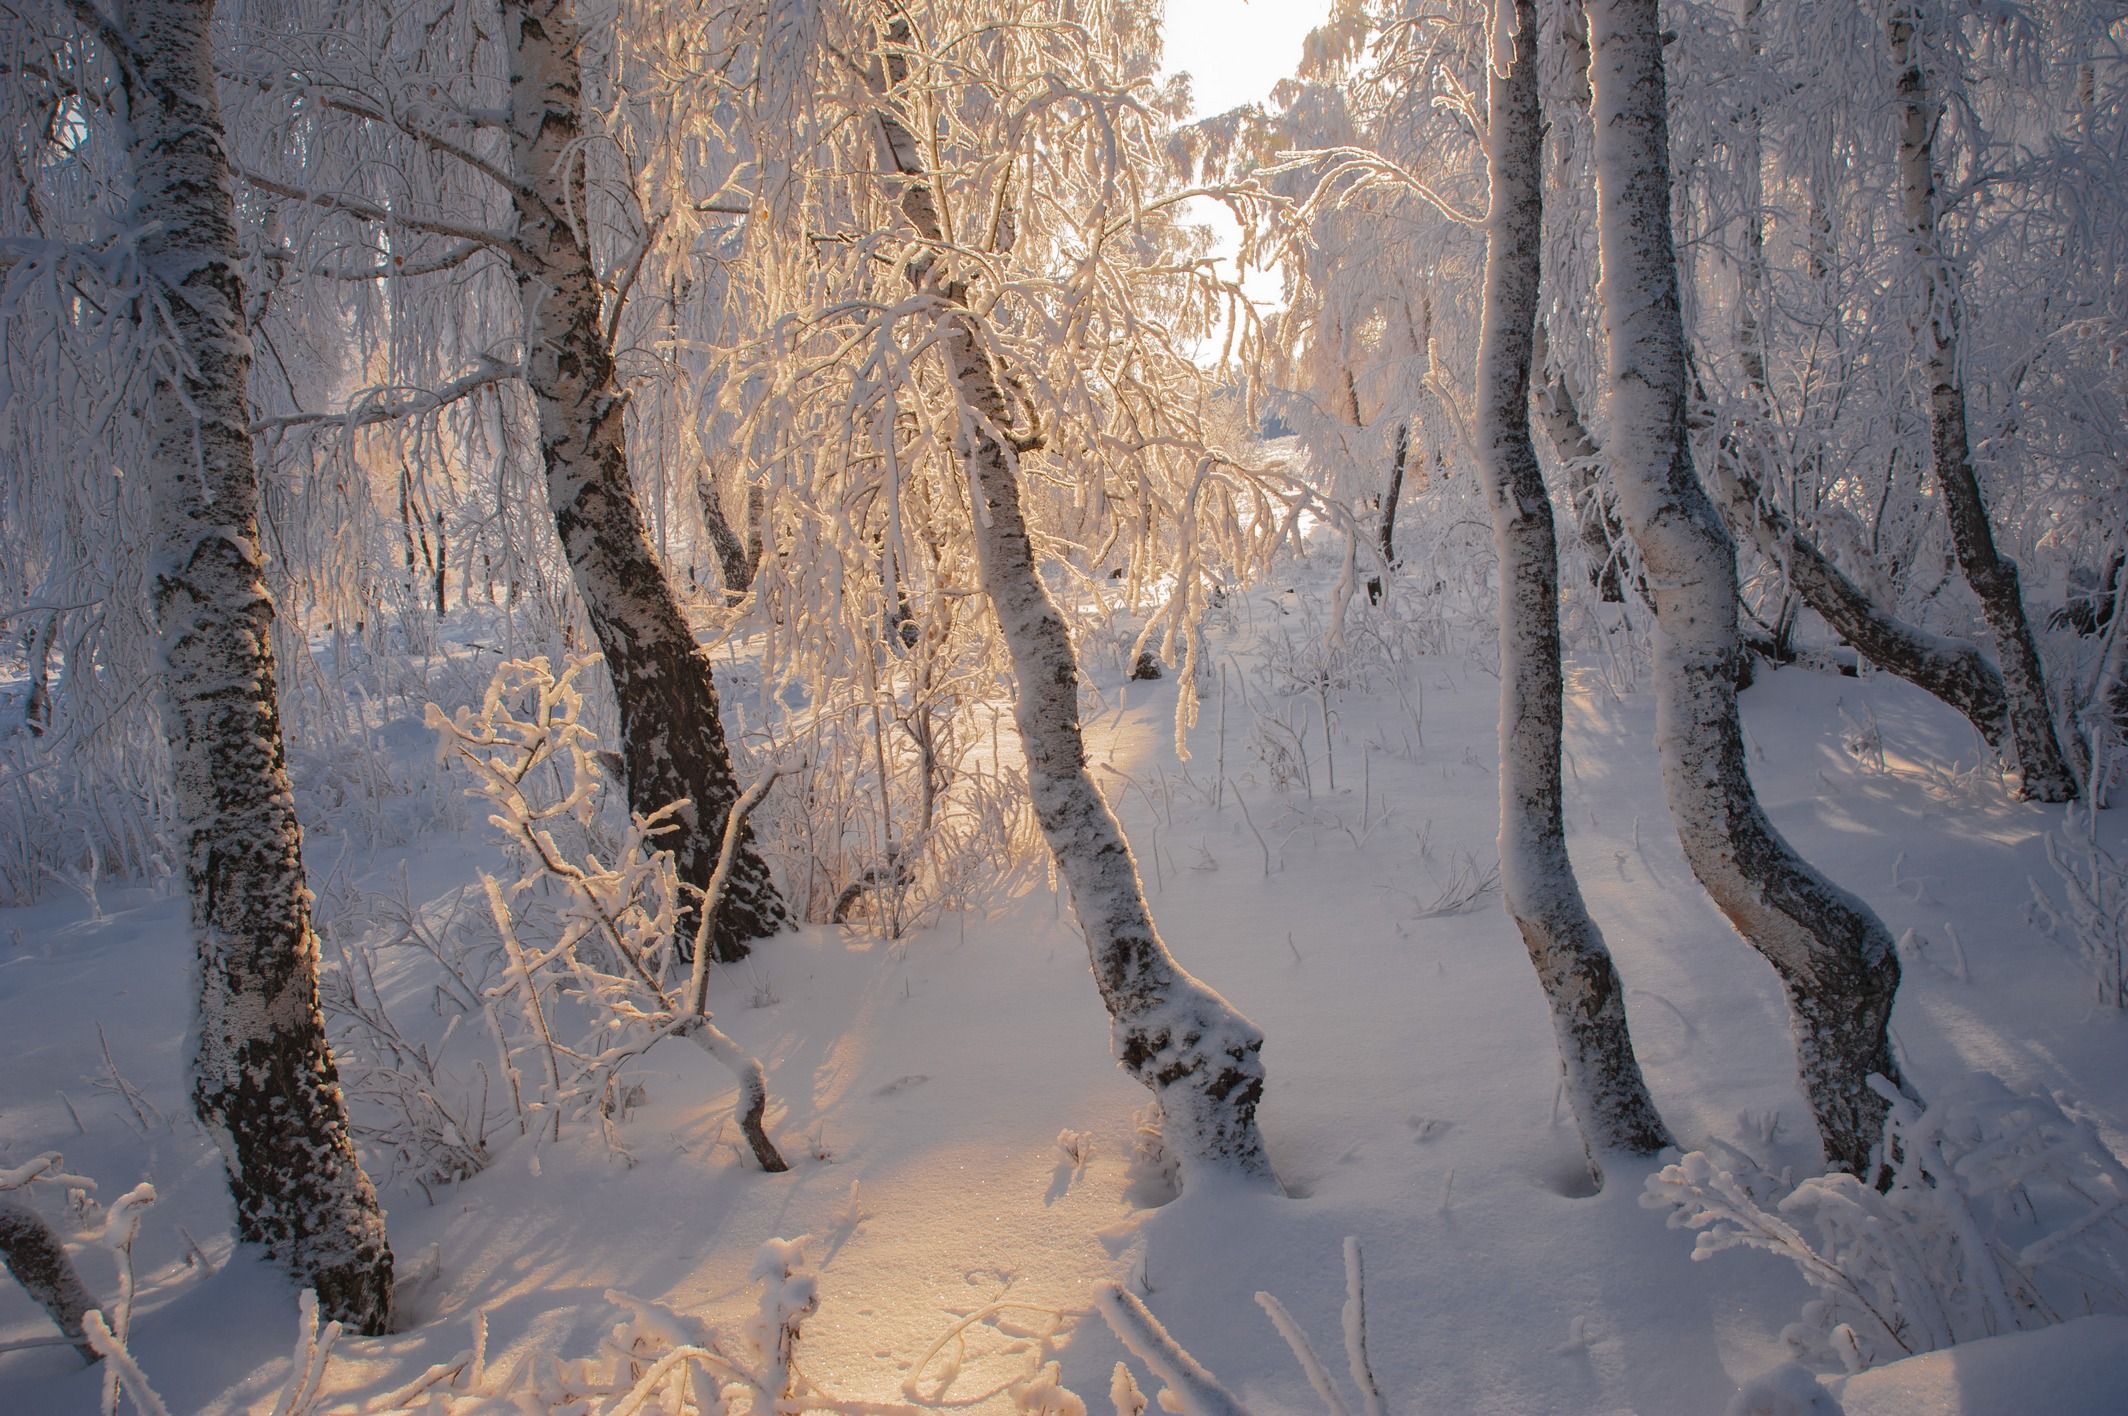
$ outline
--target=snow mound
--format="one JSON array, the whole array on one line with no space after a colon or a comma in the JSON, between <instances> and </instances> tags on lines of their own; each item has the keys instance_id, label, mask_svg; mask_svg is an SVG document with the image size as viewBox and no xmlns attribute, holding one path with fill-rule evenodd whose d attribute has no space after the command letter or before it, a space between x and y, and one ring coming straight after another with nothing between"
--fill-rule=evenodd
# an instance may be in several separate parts
<instances>
[{"instance_id":1,"label":"snow mound","mask_svg":"<svg viewBox=\"0 0 2128 1416\"><path fill-rule=\"evenodd\" d=\"M2042 1329L1984 1339L1898 1361L1831 1384L1846 1416L2025 1416L2117 1416L2128 1407L2128 1317L2107 1315L2082 1318Z\"/></svg>"}]
</instances>

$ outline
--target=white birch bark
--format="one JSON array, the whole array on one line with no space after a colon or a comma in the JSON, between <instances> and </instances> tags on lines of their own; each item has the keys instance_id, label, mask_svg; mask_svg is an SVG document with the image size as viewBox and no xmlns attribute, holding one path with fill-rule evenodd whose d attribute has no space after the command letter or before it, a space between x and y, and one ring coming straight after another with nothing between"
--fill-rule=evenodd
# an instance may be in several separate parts
<instances>
[{"instance_id":1,"label":"white birch bark","mask_svg":"<svg viewBox=\"0 0 2128 1416\"><path fill-rule=\"evenodd\" d=\"M1219 1174L1267 1187L1277 1186L1255 1117L1263 1088L1260 1032L1225 1000L1178 965L1155 929L1133 853L1087 765L1079 712L1079 669L1068 630L1041 577L1022 510L1018 477L1020 449L1011 439L1005 381L968 306L967 290L935 256L910 267L910 281L942 302L938 344L960 411L956 447L977 498L975 526L981 580L998 620L1017 683L1015 710L1034 810L1088 944L1094 977L1112 1021L1112 1045L1123 1067L1157 1096L1164 1116L1164 1137L1190 1180ZM915 136L890 105L905 76L909 22L897 17L888 27L884 78L875 70L882 161L898 177L898 206L918 236L937 249L948 240L931 179Z\"/></svg>"},{"instance_id":2,"label":"white birch bark","mask_svg":"<svg viewBox=\"0 0 2128 1416\"><path fill-rule=\"evenodd\" d=\"M1657 0L1590 0L1603 304L1609 334L1610 460L1623 518L1640 551L1657 611L1657 735L1666 795L1687 861L1719 909L1774 968L1788 996L1802 1084L1830 1166L1867 1174L1888 1106L1867 1084L1874 1073L1900 1083L1887 1029L1901 971L1890 935L1865 905L1812 870L1770 826L1748 777L1735 690L1739 646L1734 548L1695 471L1685 432L1685 357L1670 209L1666 88Z\"/></svg>"},{"instance_id":3,"label":"white birch bark","mask_svg":"<svg viewBox=\"0 0 2128 1416\"><path fill-rule=\"evenodd\" d=\"M375 1193L357 1161L319 1007L318 956L280 727L269 626L275 612L263 580L247 387L251 357L232 193L210 46L211 0L129 0L111 37L122 51L135 187L132 212L165 362L147 400L143 476L150 485L158 536L152 600L162 635L165 728L170 743L199 965L193 1098L197 1116L222 1149L240 1231L316 1289L325 1312L362 1332L383 1332L391 1316L392 1262Z\"/></svg>"},{"instance_id":4,"label":"white birch bark","mask_svg":"<svg viewBox=\"0 0 2128 1416\"><path fill-rule=\"evenodd\" d=\"M714 872L723 827L738 793L708 656L694 640L651 545L629 476L625 403L605 329L603 294L589 243L583 152L581 30L573 0L502 0L504 31L511 58L510 125L514 169L531 191L517 197L519 228L512 257L525 309L526 378L536 399L549 502L568 563L593 625L619 702L629 805L645 816L685 798L679 832L668 841L682 885L700 893ZM738 860L712 922L715 957L728 961L745 956L750 940L774 934L789 921L785 906L749 829L743 827ZM678 921L677 939L692 941L698 903L690 898Z\"/></svg>"},{"instance_id":5,"label":"white birch bark","mask_svg":"<svg viewBox=\"0 0 2128 1416\"><path fill-rule=\"evenodd\" d=\"M2054 803L2076 799L2076 778L2062 752L2048 700L2042 666L2022 599L2017 567L1995 547L1991 522L1972 462L1960 355L1962 291L1938 240L1933 137L1942 106L1931 88L1916 43L1917 0L1889 0L1885 21L1897 79L1899 194L1913 259L1924 280L1927 303L1918 327L1929 399L1932 462L1959 568L1979 601L1995 647L2008 702L2010 737L2024 797Z\"/></svg>"},{"instance_id":6,"label":"white birch bark","mask_svg":"<svg viewBox=\"0 0 2128 1416\"><path fill-rule=\"evenodd\" d=\"M1494 524L1501 585L1500 821L1499 844L1504 902L1521 933L1547 997L1576 1117L1598 1181L1605 1153L1652 1154L1671 1143L1643 1079L1629 1036L1621 981L1580 893L1564 838L1561 768L1562 699L1556 546L1550 501L1532 444L1529 413L1530 377L1540 278L1541 176L1535 0L1494 0L1512 11L1512 29L1496 21L1490 33L1514 51L1491 58L1488 140L1492 193L1477 382L1479 444Z\"/></svg>"}]
</instances>

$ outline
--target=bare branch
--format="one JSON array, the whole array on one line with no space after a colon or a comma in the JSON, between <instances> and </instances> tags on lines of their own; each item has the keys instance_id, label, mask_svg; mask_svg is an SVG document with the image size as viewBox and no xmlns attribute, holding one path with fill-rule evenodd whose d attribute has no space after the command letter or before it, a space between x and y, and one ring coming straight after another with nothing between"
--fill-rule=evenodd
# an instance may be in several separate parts
<instances>
[{"instance_id":1,"label":"bare branch","mask_svg":"<svg viewBox=\"0 0 2128 1416\"><path fill-rule=\"evenodd\" d=\"M250 431L256 436L278 434L297 428L335 423L349 430L436 411L475 392L517 376L518 366L487 359L478 370L434 389L417 391L400 399L384 399L380 389L369 390L343 413L302 412L261 419L252 423Z\"/></svg>"},{"instance_id":2,"label":"bare branch","mask_svg":"<svg viewBox=\"0 0 2128 1416\"><path fill-rule=\"evenodd\" d=\"M311 191L232 164L232 171L244 182L263 192L327 210L342 211L359 218L406 230L473 242L501 251L515 260L527 259L524 249L511 234L461 222L412 216L345 193Z\"/></svg>"}]
</instances>

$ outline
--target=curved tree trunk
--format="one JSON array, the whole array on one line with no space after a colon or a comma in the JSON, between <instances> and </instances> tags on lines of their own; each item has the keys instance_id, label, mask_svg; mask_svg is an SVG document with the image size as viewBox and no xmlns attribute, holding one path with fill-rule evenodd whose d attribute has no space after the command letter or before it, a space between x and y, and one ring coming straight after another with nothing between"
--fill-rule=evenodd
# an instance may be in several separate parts
<instances>
[{"instance_id":1,"label":"curved tree trunk","mask_svg":"<svg viewBox=\"0 0 2128 1416\"><path fill-rule=\"evenodd\" d=\"M2024 797L2062 803L2077 797L2076 778L2062 752L2047 695L2043 669L2024 606L2015 563L1998 552L1970 453L1965 388L1960 367L1961 291L1938 242L1933 134L1942 108L1929 86L1916 46L1914 0L1889 0L1887 27L1894 65L1900 70L1895 88L1900 120L1898 150L1901 198L1913 259L1925 278L1926 308L1918 328L1928 385L1932 460L1957 561L1980 606L1993 639L2007 696L2012 742Z\"/></svg>"},{"instance_id":2,"label":"curved tree trunk","mask_svg":"<svg viewBox=\"0 0 2128 1416\"><path fill-rule=\"evenodd\" d=\"M82 1282L58 1234L28 1205L0 1192L0 1267L4 1267L47 1314L85 1362L93 1363L100 1357L85 1337L84 1316L98 1304Z\"/></svg>"},{"instance_id":3,"label":"curved tree trunk","mask_svg":"<svg viewBox=\"0 0 2128 1416\"><path fill-rule=\"evenodd\" d=\"M1748 777L1735 689L1739 645L1734 548L1697 476L1685 434L1685 357L1670 214L1666 91L1657 0L1591 0L1588 6L1595 57L1595 147L1613 434L1609 451L1622 516L1640 551L1657 609L1657 731L1666 795L1687 860L1719 909L1774 968L1787 991L1802 1083L1829 1165L1867 1174L1888 1106L1868 1085L1872 1074L1900 1083L1887 1029L1901 971L1890 935L1867 907L1809 867L1767 822Z\"/></svg>"},{"instance_id":4,"label":"curved tree trunk","mask_svg":"<svg viewBox=\"0 0 2128 1416\"><path fill-rule=\"evenodd\" d=\"M1992 750L2003 751L2009 742L2008 708L2001 674L1976 646L1961 640L1931 634L1899 619L1846 576L1764 496L1749 476L1731 460L1718 458L1709 478L1733 530L1751 538L1764 555L1786 568L1787 580L1803 601L1873 664L1920 687L1964 715Z\"/></svg>"},{"instance_id":5,"label":"curved tree trunk","mask_svg":"<svg viewBox=\"0 0 2128 1416\"><path fill-rule=\"evenodd\" d=\"M1489 150L1492 196L1477 382L1479 438L1492 508L1501 579L1500 856L1506 908L1520 930L1547 997L1577 1119L1598 1183L1604 1153L1652 1154L1671 1142L1644 1082L1630 1039L1619 975L1580 894L1564 839L1561 774L1562 682L1558 620L1558 569L1550 501L1535 455L1529 420L1530 374L1540 275L1541 180L1535 0L1499 0L1514 5L1513 56L1494 55L1490 67Z\"/></svg>"},{"instance_id":6,"label":"curved tree trunk","mask_svg":"<svg viewBox=\"0 0 2128 1416\"><path fill-rule=\"evenodd\" d=\"M676 938L693 939L699 896L715 870L724 824L738 793L708 656L694 640L649 542L629 476L624 401L605 327L601 286L585 238L562 214L585 211L581 109L581 35L572 0L503 0L504 28L511 56L511 135L514 164L534 195L519 198L520 228L513 259L528 314L526 376L535 397L549 500L561 542L602 651L619 703L629 807L643 816L686 798L678 832L667 840L681 883L698 893L681 909ZM739 857L712 924L715 957L729 961L745 956L751 940L772 935L788 923L787 911L749 827L743 827Z\"/></svg>"},{"instance_id":7,"label":"curved tree trunk","mask_svg":"<svg viewBox=\"0 0 2128 1416\"><path fill-rule=\"evenodd\" d=\"M949 307L939 324L939 348L961 409L956 446L983 506L974 520L981 577L998 619L1018 686L1015 707L1034 809L1087 941L1095 980L1112 1020L1112 1043L1121 1065L1159 1098L1166 1141L1192 1178L1201 1173L1230 1175L1272 1188L1276 1184L1255 1118L1265 1082L1259 1056L1262 1035L1226 1001L1179 966L1156 931L1132 851L1087 765L1079 715L1079 669L1064 621L1041 578L1023 514L1005 381L967 307L966 287L924 263L909 269L911 282ZM910 43L909 22L897 16L888 28L884 80L875 73L882 155L889 171L900 174L898 205L920 238L935 245L946 240L937 203L916 137L889 106L888 85L903 82L907 63L894 52Z\"/></svg>"},{"instance_id":8,"label":"curved tree trunk","mask_svg":"<svg viewBox=\"0 0 2128 1416\"><path fill-rule=\"evenodd\" d=\"M324 1311L364 1333L384 1332L391 1318L392 1262L376 1197L357 1160L318 1002L318 956L278 715L270 626L274 610L263 580L248 393L251 344L238 265L238 237L209 39L212 5L191 0L134 0L122 10L133 59L125 78L142 264L159 282L172 362L148 395L146 476L159 538L152 599L163 637L165 729L170 742L199 964L193 1106L227 1164L239 1232L316 1288Z\"/></svg>"}]
</instances>

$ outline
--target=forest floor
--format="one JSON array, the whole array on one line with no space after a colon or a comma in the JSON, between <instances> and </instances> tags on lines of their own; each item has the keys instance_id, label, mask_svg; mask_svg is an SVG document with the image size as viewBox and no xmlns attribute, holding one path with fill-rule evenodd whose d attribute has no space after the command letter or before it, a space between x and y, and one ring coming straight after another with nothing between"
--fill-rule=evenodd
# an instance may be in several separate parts
<instances>
[{"instance_id":1,"label":"forest floor","mask_svg":"<svg viewBox=\"0 0 2128 1416\"><path fill-rule=\"evenodd\" d=\"M1070 914L1042 883L893 942L860 925L810 927L773 940L713 981L718 1021L764 1062L791 1174L766 1176L740 1155L729 1080L677 1045L650 1054L620 1160L591 1126L503 1145L487 1171L453 1186L385 1185L402 1291L401 1333L337 1347L326 1406L359 1405L468 1347L483 1313L490 1366L524 1355L588 1358L616 1320L608 1289L730 1325L754 1311L749 1269L763 1240L803 1236L820 1289L797 1359L816 1386L848 1397L1009 1411L1005 1388L1048 1360L1098 1410L1124 1347L1088 1308L1096 1283L1121 1280L1188 1350L1258 1412L1322 1409L1252 1295L1272 1293L1340 1373L1346 1236L1364 1251L1368 1343L1391 1410L1439 1413L1710 1413L1788 1355L1780 1336L1812 1294L1784 1258L1741 1250L1694 1263L1692 1237L1640 1202L1649 1165L1616 1165L1595 1194L1563 1098L1547 1009L1496 887L1496 680L1490 634L1407 571L1383 610L1354 603L1342 651L1323 650L1332 563L1320 554L1224 612L1189 761L1175 753L1173 680L1129 684L1103 666L1088 723L1095 763L1139 853L1156 918L1176 955L1262 1027L1268 1084L1262 1122L1286 1198L1198 1189L1162 1206L1134 1153L1143 1094L1110 1060L1107 1027ZM2128 1019L2097 1006L2084 964L2028 920L2031 884L2058 889L2042 845L2062 811L2009 801L1958 716L1900 682L1783 668L1744 695L1753 772L1769 814L1806 856L1880 912L1907 958L1895 1029L1910 1080L1932 1102L2003 1085L2073 1098L2116 1152L2128 1151ZM187 948L180 891L84 883L0 916L0 1167L55 1149L110 1202L143 1177L158 1195L140 1231L131 1349L174 1413L268 1410L287 1379L296 1309L284 1280L250 1253L233 1253L218 1156L186 1116ZM1774 976L1709 907L1682 860L1659 791L1646 667L1584 652L1570 670L1567 821L1583 888L1623 973L1634 1034L1654 1095L1682 1145L1777 1175L1818 1164ZM312 786L302 804L328 941L354 943L399 895L436 917L501 856L485 825L377 847ZM0 1412L93 1411L99 1382L62 1347L0 1350ZM2128 1387L2122 1327L2054 1335L2040 1365L2088 1379L2094 1413ZM1851 1410L1990 1410L1991 1366L1907 1371L1937 1397L1848 1395ZM13 1286L0 1290L0 1347L51 1333ZM405 719L377 740L412 763L431 748ZM428 982L401 962L386 987L416 1013ZM91 1245L81 1260L93 1291L114 1291L112 1259ZM2100 835L2123 851L2128 814L2102 813Z\"/></svg>"}]
</instances>

